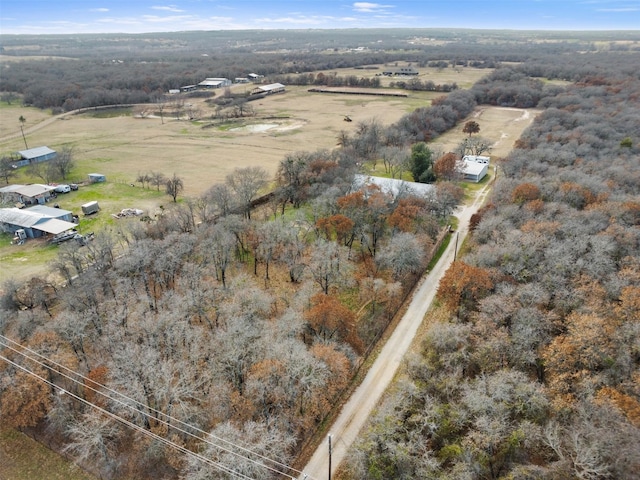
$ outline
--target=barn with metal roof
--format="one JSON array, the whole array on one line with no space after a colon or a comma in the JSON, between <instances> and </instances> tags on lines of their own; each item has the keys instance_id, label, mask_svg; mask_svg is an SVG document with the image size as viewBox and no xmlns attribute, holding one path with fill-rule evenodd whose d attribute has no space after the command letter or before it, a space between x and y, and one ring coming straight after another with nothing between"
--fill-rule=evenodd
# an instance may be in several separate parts
<instances>
[{"instance_id":1,"label":"barn with metal roof","mask_svg":"<svg viewBox=\"0 0 640 480\"><path fill-rule=\"evenodd\" d=\"M285 91L285 85L278 83L272 83L274 84L262 85L257 87L252 90L250 94L268 94L281 93Z\"/></svg>"},{"instance_id":2,"label":"barn with metal roof","mask_svg":"<svg viewBox=\"0 0 640 480\"><path fill-rule=\"evenodd\" d=\"M72 222L73 218L72 212L65 210L39 205L28 209L8 208L4 208L0 209L0 229L5 232L14 234L18 230L23 228L28 238L37 238L47 234L58 234L66 231L75 228L76 224Z\"/></svg>"},{"instance_id":3,"label":"barn with metal roof","mask_svg":"<svg viewBox=\"0 0 640 480\"><path fill-rule=\"evenodd\" d=\"M38 163L48 161L53 159L57 156L57 152L45 146L41 146L25 150L18 151L17 155L21 158L14 163L18 167L26 166L30 164Z\"/></svg>"},{"instance_id":4,"label":"barn with metal roof","mask_svg":"<svg viewBox=\"0 0 640 480\"><path fill-rule=\"evenodd\" d=\"M220 88L233 85L229 79L225 78L207 78L198 84L198 87L207 89L216 88Z\"/></svg>"}]
</instances>

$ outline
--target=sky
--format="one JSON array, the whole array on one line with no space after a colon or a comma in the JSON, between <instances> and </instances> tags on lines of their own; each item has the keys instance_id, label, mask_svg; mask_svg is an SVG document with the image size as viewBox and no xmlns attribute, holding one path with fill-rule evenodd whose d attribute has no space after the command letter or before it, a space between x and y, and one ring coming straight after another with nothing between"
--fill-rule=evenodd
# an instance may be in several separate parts
<instances>
[{"instance_id":1,"label":"sky","mask_svg":"<svg viewBox=\"0 0 640 480\"><path fill-rule=\"evenodd\" d=\"M390 0L379 3L329 0L172 0L168 3L157 0L0 0L0 34L139 33L200 30L378 28L455 28L537 30L640 30L640 0Z\"/></svg>"}]
</instances>

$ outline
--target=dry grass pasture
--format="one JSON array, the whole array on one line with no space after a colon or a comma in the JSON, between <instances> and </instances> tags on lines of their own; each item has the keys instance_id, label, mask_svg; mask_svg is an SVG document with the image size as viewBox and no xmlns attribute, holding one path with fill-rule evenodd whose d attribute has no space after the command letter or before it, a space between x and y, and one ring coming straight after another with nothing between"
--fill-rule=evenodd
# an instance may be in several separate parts
<instances>
[{"instance_id":1,"label":"dry grass pasture","mask_svg":"<svg viewBox=\"0 0 640 480\"><path fill-rule=\"evenodd\" d=\"M489 140L493 146L488 154L493 158L503 158L512 150L514 143L531 123L540 110L500 107L479 106L468 119L473 120L479 124L480 128L478 135ZM434 140L430 145L434 151L446 153L455 149L466 135L462 130L466 121L465 120L449 131Z\"/></svg>"},{"instance_id":2,"label":"dry grass pasture","mask_svg":"<svg viewBox=\"0 0 640 480\"><path fill-rule=\"evenodd\" d=\"M26 139L30 147L44 145L56 149L65 146L73 146L78 166L77 173L83 177L88 173L97 172L105 174L110 181L134 182L138 173L157 171L169 176L175 173L184 179L185 195L198 195L214 183L221 182L234 168L256 165L262 165L270 174L274 174L279 163L288 153L334 147L340 130L354 131L358 122L375 118L385 125L391 123L418 106L428 106L432 96L425 92L401 98L309 93L307 87L287 87L287 92L266 97L252 103L258 117L247 117L238 125L206 128L208 121L191 122L164 116L164 124L159 117L139 118L124 114L117 116L85 114L63 116L41 128L30 129ZM21 113L20 107L2 109L2 117L16 119L6 123L8 128L2 132L14 137L0 142L0 150L4 154L25 148L17 119L23 114L27 119L30 112ZM208 119L214 114L214 109L200 100L203 118ZM344 122L344 115L350 115L354 122Z\"/></svg>"},{"instance_id":3,"label":"dry grass pasture","mask_svg":"<svg viewBox=\"0 0 640 480\"><path fill-rule=\"evenodd\" d=\"M175 173L183 179L185 187L184 195L197 196L214 184L223 181L235 168L259 165L274 175L281 160L291 152L335 148L338 135L341 131L354 132L359 122L376 119L386 126L418 107L428 106L433 98L441 94L430 92L408 92L408 97L387 97L335 94L309 93L307 87L288 86L286 93L266 97L252 103L258 116L245 118L240 123L211 126L209 120L197 121L177 120L171 117L134 118L130 112L52 116L42 111L13 104L0 106L0 156L25 148L18 119L22 115L27 119L25 130L29 147L44 145L57 149L67 146L73 147L76 166L70 181L83 181L87 173L98 172L106 175L108 182L125 187L116 190L124 197L116 200L112 191L101 203L103 216L119 212L121 208L138 207L144 201L148 211L154 211L153 198L140 198L140 188L129 188L139 173L160 172L168 176ZM480 135L493 142L492 158L501 157L507 154L520 134L533 120L537 111L481 106L470 116L480 124ZM27 242L30 246L11 246L9 235L3 235L0 256L2 260L2 278L29 278L37 268L51 260L55 254L55 247L36 248L37 242ZM464 120L458 127L436 139L431 146L437 153L453 150L465 135L462 131ZM89 200L74 195L82 195L82 190L60 198L60 207L76 211L79 204ZM472 76L457 83L471 83L489 71L463 68L461 74L467 73ZM189 100L201 103L202 118L210 119L215 110L201 100ZM350 69L336 72L340 75L359 74L375 75L376 71ZM39 182L21 173L12 183ZM167 196L159 196L156 206L170 203ZM448 69L443 75L459 75L454 69ZM246 85L234 85L233 90L251 88ZM344 115L349 115L353 122L344 122Z\"/></svg>"}]
</instances>

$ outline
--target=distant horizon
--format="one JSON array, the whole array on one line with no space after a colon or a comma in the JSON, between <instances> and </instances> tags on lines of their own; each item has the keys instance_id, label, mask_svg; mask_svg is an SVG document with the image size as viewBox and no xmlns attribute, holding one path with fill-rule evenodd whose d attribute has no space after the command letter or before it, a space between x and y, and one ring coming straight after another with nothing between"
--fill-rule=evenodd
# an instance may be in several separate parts
<instances>
[{"instance_id":1,"label":"distant horizon","mask_svg":"<svg viewBox=\"0 0 640 480\"><path fill-rule=\"evenodd\" d=\"M320 2L285 0L272 4L267 2L247 0L173 0L169 5L155 0L96 0L92 1L68 0L58 3L45 0L3 0L0 10L0 35L99 34L137 34L232 30L331 30L354 29L460 29L483 30L577 32L640 31L640 2L636 0L460 0L454 3L437 2L428 0L396 0L382 3L327 0Z\"/></svg>"}]
</instances>

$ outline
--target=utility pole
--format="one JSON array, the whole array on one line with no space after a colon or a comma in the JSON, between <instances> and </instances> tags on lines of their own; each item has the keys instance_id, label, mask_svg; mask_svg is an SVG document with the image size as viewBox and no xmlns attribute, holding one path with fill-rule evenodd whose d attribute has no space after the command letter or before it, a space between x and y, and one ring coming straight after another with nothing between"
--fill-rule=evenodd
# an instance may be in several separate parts
<instances>
[{"instance_id":1,"label":"utility pole","mask_svg":"<svg viewBox=\"0 0 640 480\"><path fill-rule=\"evenodd\" d=\"M29 148L27 144L26 138L24 132L23 127L26 121L26 120L22 114L19 118L21 131L25 145L25 146L27 149Z\"/></svg>"},{"instance_id":2,"label":"utility pole","mask_svg":"<svg viewBox=\"0 0 640 480\"><path fill-rule=\"evenodd\" d=\"M329 455L328 474L328 480L331 480L331 472L332 464L331 466L332 454L332 436L330 433L328 436L328 449Z\"/></svg>"}]
</instances>

